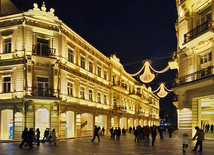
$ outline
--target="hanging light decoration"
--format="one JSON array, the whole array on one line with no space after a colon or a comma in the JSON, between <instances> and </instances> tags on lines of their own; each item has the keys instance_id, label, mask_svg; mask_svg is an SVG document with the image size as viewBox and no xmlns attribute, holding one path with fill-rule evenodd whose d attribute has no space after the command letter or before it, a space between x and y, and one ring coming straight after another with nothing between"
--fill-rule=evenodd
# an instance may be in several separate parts
<instances>
[{"instance_id":1,"label":"hanging light decoration","mask_svg":"<svg viewBox=\"0 0 214 155\"><path fill-rule=\"evenodd\" d=\"M149 61L145 61L143 66L137 73L133 74L128 74L131 76L135 76L141 73L141 72L144 68L144 71L142 75L140 75L140 80L145 83L149 83L154 80L155 76L155 74L151 72L151 70L157 73L163 73L165 72L170 68L169 65L164 69L160 71L158 71L154 69L153 68L150 64L150 63Z\"/></svg>"},{"instance_id":2,"label":"hanging light decoration","mask_svg":"<svg viewBox=\"0 0 214 155\"><path fill-rule=\"evenodd\" d=\"M167 96L168 94L168 92L172 92L174 90L170 90L166 88L164 83L161 83L159 87L154 91L152 92L155 93L159 90L160 91L156 94L161 98L163 98Z\"/></svg>"}]
</instances>

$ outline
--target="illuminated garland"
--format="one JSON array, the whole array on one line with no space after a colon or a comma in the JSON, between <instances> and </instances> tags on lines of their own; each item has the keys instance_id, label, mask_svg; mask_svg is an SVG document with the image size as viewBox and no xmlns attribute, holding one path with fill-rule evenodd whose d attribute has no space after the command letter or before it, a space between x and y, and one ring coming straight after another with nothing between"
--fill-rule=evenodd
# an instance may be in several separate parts
<instances>
[{"instance_id":1,"label":"illuminated garland","mask_svg":"<svg viewBox=\"0 0 214 155\"><path fill-rule=\"evenodd\" d=\"M172 92L173 90L170 90L165 87L164 83L161 83L160 86L155 91L153 91L153 93L156 93L158 90L161 90L157 94L160 98L164 98L165 96L167 96L168 92ZM168 90L166 91L166 90ZM169 91L167 92L167 91Z\"/></svg>"},{"instance_id":2,"label":"illuminated garland","mask_svg":"<svg viewBox=\"0 0 214 155\"><path fill-rule=\"evenodd\" d=\"M169 68L169 65L164 69L160 71L158 71L154 69L153 68L150 64L149 61L145 61L145 62L142 68L137 73L133 74L128 74L131 76L135 76L139 74L140 74L140 73L144 68L144 71L142 75L140 76L140 80L145 83L149 83L154 80L155 76L155 74L150 72L152 71L150 70L152 70L157 73L162 73L166 72Z\"/></svg>"}]
</instances>

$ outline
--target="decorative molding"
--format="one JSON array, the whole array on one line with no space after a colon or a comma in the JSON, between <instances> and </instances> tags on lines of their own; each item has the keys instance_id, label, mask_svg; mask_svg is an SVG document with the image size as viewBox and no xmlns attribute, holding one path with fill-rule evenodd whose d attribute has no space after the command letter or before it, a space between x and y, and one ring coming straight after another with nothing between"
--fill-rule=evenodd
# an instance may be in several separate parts
<instances>
[{"instance_id":1,"label":"decorative molding","mask_svg":"<svg viewBox=\"0 0 214 155\"><path fill-rule=\"evenodd\" d=\"M206 41L203 41L199 42L197 46L193 47L193 49L192 49L195 54L197 54L203 51L212 47L213 45L213 38Z\"/></svg>"}]
</instances>

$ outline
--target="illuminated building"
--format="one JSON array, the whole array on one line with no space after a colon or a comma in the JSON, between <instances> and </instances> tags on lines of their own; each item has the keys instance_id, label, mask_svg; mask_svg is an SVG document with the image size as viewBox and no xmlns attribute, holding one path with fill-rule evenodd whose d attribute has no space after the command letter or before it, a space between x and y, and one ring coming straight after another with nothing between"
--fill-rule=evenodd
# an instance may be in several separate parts
<instances>
[{"instance_id":1,"label":"illuminated building","mask_svg":"<svg viewBox=\"0 0 214 155\"><path fill-rule=\"evenodd\" d=\"M171 69L178 69L178 76L175 80L173 91L178 95L178 100L174 102L178 109L178 127L182 133L187 132L191 135L195 133L194 127L197 126L204 129L206 124L214 124L214 77L213 79L214 71L213 67L214 63L214 32L214 25L213 21L214 3L212 0L176 0L177 6L178 15L178 19L176 24L177 46L177 51L172 54L172 59L169 63ZM210 135L206 133L206 138L210 137Z\"/></svg>"},{"instance_id":2,"label":"illuminated building","mask_svg":"<svg viewBox=\"0 0 214 155\"><path fill-rule=\"evenodd\" d=\"M13 9L8 12L1 9L0 26L0 102L1 118L0 139L11 139L16 140L20 139L24 127L31 128L40 128L42 136L45 128L56 129L59 138L66 138L88 136L93 134L94 125L104 126L107 132L113 127L119 127L127 129L129 126L146 125L159 125L159 98L153 94L151 90L146 88L124 71L119 59L114 55L107 57L81 37L54 15L54 8L47 12L44 2L40 9L35 2L33 8L21 14L9 0L5 0L4 5Z\"/></svg>"}]
</instances>

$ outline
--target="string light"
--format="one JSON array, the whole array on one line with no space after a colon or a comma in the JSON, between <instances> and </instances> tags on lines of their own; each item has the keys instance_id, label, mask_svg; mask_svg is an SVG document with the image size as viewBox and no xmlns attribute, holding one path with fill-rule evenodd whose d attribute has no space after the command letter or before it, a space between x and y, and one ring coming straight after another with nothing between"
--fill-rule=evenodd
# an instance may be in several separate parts
<instances>
[{"instance_id":1,"label":"string light","mask_svg":"<svg viewBox=\"0 0 214 155\"><path fill-rule=\"evenodd\" d=\"M127 73L131 76L135 76L141 73L141 70L142 72L144 68L144 71L142 75L140 76L140 80L145 83L149 83L153 81L155 77L155 74L151 72L151 70L157 73L163 73L167 71L168 71L169 67L170 69L169 65L164 69L160 71L158 71L154 69L153 68L150 64L149 61L145 61L144 65L142 67L138 72L134 74L131 74ZM125 70L124 67L123 69Z\"/></svg>"},{"instance_id":2,"label":"string light","mask_svg":"<svg viewBox=\"0 0 214 155\"><path fill-rule=\"evenodd\" d=\"M168 94L168 92L172 92L174 90L170 90L166 88L164 83L161 83L159 87L154 91L152 92L155 93L159 90L160 91L156 94L161 98L163 98L167 96Z\"/></svg>"}]
</instances>

